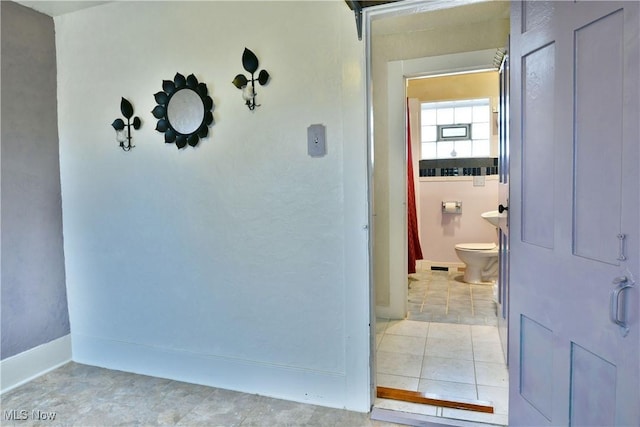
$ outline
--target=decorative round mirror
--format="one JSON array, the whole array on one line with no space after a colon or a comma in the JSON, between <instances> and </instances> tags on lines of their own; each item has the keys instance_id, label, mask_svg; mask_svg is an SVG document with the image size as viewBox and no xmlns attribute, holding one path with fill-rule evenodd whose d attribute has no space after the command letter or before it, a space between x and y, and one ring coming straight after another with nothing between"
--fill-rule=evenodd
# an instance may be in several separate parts
<instances>
[{"instance_id":1,"label":"decorative round mirror","mask_svg":"<svg viewBox=\"0 0 640 427\"><path fill-rule=\"evenodd\" d=\"M213 100L208 94L208 90L206 84L198 82L197 78L191 73L186 79L182 74L177 73L172 81L164 80L162 86L163 90L153 95L158 105L152 110L152 114L158 119L156 130L165 134L165 143L175 143L179 149L188 145L195 147L201 138L208 136L208 128L213 122Z\"/></svg>"}]
</instances>

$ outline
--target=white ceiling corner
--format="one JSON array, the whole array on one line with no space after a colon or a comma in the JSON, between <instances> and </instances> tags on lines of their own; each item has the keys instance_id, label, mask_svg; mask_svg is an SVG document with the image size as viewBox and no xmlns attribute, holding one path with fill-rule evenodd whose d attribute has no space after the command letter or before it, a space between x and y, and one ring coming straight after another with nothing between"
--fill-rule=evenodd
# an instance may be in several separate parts
<instances>
[{"instance_id":1,"label":"white ceiling corner","mask_svg":"<svg viewBox=\"0 0 640 427\"><path fill-rule=\"evenodd\" d=\"M111 1L78 0L41 0L37 1L33 0L14 0L15 2L52 17L74 12L84 9L101 5L106 3L110 3Z\"/></svg>"}]
</instances>

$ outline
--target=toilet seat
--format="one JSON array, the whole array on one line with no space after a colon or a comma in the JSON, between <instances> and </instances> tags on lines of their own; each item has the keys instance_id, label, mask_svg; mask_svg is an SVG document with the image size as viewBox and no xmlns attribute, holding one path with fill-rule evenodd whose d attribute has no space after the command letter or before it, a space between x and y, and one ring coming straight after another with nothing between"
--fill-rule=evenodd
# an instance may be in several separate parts
<instances>
[{"instance_id":1,"label":"toilet seat","mask_svg":"<svg viewBox=\"0 0 640 427\"><path fill-rule=\"evenodd\" d=\"M486 251L496 249L498 246L494 243L461 243L455 245L455 248L462 250L473 251Z\"/></svg>"}]
</instances>

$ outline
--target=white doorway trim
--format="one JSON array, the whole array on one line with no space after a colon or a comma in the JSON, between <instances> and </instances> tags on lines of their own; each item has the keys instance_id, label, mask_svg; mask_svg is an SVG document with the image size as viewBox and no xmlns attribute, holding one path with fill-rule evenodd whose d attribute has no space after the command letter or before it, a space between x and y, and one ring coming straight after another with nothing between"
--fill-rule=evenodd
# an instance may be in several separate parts
<instances>
[{"instance_id":1,"label":"white doorway trim","mask_svg":"<svg viewBox=\"0 0 640 427\"><path fill-rule=\"evenodd\" d=\"M483 50L404 60L391 61L387 63L388 121L388 141L406 141L406 82L408 78L475 72L495 69L494 60L496 49ZM389 263L390 303L387 307L377 306L376 312L379 317L394 319L404 318L407 310L407 250L406 203L406 180L407 172L405 143L389 147L389 246Z\"/></svg>"}]
</instances>

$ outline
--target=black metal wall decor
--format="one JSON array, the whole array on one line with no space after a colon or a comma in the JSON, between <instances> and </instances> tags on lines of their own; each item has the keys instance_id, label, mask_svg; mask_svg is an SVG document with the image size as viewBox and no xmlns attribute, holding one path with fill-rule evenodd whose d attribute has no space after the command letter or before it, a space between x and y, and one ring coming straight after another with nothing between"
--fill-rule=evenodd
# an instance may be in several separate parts
<instances>
[{"instance_id":1,"label":"black metal wall decor","mask_svg":"<svg viewBox=\"0 0 640 427\"><path fill-rule=\"evenodd\" d=\"M212 98L208 94L206 83L199 83L196 77L192 74L186 77L177 72L173 80L163 80L162 91L156 93L154 97L158 105L151 112L157 120L156 130L164 134L166 143L175 143L179 150L188 144L194 148L202 138L208 137L208 128L213 122L213 112L214 107Z\"/></svg>"},{"instance_id":2,"label":"black metal wall decor","mask_svg":"<svg viewBox=\"0 0 640 427\"><path fill-rule=\"evenodd\" d=\"M120 147L125 151L130 151L134 146L131 142L132 138L131 131L131 125L137 131L141 126L141 120L137 116L133 117L134 111L131 103L126 99L122 97L120 107L122 113L127 120L126 125L121 118L115 119L111 126L116 130L116 139L119 143ZM134 121L131 121L132 116Z\"/></svg>"},{"instance_id":3,"label":"black metal wall decor","mask_svg":"<svg viewBox=\"0 0 640 427\"><path fill-rule=\"evenodd\" d=\"M266 70L261 70L258 75L257 79L254 78L254 73L257 71L259 62L257 56L249 49L245 48L242 57L243 68L252 75L250 81L242 74L238 74L232 82L237 88L243 90L242 95L249 110L253 110L260 105L255 103L256 92L255 89L255 83L256 79L261 85L265 85L269 81L270 75Z\"/></svg>"}]
</instances>

